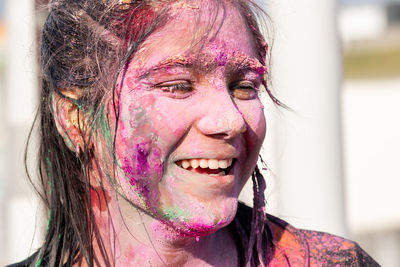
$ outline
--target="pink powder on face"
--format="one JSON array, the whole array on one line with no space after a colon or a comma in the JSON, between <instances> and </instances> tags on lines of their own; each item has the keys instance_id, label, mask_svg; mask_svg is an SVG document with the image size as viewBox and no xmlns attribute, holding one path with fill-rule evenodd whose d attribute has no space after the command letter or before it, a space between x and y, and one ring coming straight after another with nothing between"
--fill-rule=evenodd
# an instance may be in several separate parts
<instances>
[{"instance_id":1,"label":"pink powder on face","mask_svg":"<svg viewBox=\"0 0 400 267\"><path fill-rule=\"evenodd\" d=\"M236 198L244 176L248 177L247 171L243 171L250 159L256 158L261 142L246 143L247 138L254 139L250 132L241 132L226 142L216 138L210 138L213 133L224 133L232 127L236 130L242 122L258 136L262 135L263 123L255 123L262 112L257 101L243 101L238 98L232 98L230 86L242 79L258 85L266 69L258 58L258 54L253 47L252 38L248 38L248 29L230 15L214 39L205 42L203 46L194 48L190 46L193 36L186 26L187 22L191 23L193 12L185 10L184 16L173 18L177 22L169 23L150 36L132 60L124 78L125 82L121 82L119 126L117 136L116 149L122 175L118 177L128 198L136 205L150 212L159 221L160 235L166 235L188 237L198 237L212 233L224 226L233 218L234 204L230 197ZM221 152L228 154L238 154L240 158L234 185L227 187L221 186L223 182L193 177L180 173L173 161L181 158L210 157ZM190 83L193 93L190 97L179 98L160 89L164 83L181 85L182 81ZM170 216L164 206L181 208L187 212L177 218ZM201 31L202 27L209 25L207 19L205 24L190 25ZM175 38L168 38L173 33ZM238 14L234 14L238 18L242 17ZM212 201L212 205L204 205Z\"/></svg>"},{"instance_id":2,"label":"pink powder on face","mask_svg":"<svg viewBox=\"0 0 400 267\"><path fill-rule=\"evenodd\" d=\"M253 58L240 51L233 50L228 48L222 49L214 48L215 44L209 47L209 52L201 52L185 56L182 55L170 57L162 60L146 71L141 75L149 75L153 71L161 69L165 70L170 67L177 66L195 66L196 70L210 71L216 68L225 66L230 69L236 69L237 67L245 69L250 69L255 71L257 75L262 75L266 73L266 68L257 58Z\"/></svg>"},{"instance_id":3,"label":"pink powder on face","mask_svg":"<svg viewBox=\"0 0 400 267\"><path fill-rule=\"evenodd\" d=\"M144 176L148 176L149 172L149 165L148 161L149 151L148 153L149 148L149 144L148 142L146 143L142 143L136 144L136 169L137 175Z\"/></svg>"},{"instance_id":4,"label":"pink powder on face","mask_svg":"<svg viewBox=\"0 0 400 267\"><path fill-rule=\"evenodd\" d=\"M161 224L155 222L152 226L153 231L154 231L168 239L182 238L191 237L199 238L201 236L206 236L217 231L216 225L209 225L198 223L192 222L188 223L184 222L179 223L180 226L176 225L172 227L170 225L171 223L167 221L161 221L160 220Z\"/></svg>"},{"instance_id":5,"label":"pink powder on face","mask_svg":"<svg viewBox=\"0 0 400 267\"><path fill-rule=\"evenodd\" d=\"M222 53L224 52L220 53L216 56L215 60L218 66L225 66L228 60L228 56L224 53Z\"/></svg>"},{"instance_id":6,"label":"pink powder on face","mask_svg":"<svg viewBox=\"0 0 400 267\"><path fill-rule=\"evenodd\" d=\"M138 178L134 172L132 167L128 163L127 165L123 167L125 172L125 174L129 174L130 175L130 179L129 181L132 186L135 186L135 190L138 191L136 192L143 196L148 196L150 190L149 189L148 184L145 180Z\"/></svg>"},{"instance_id":7,"label":"pink powder on face","mask_svg":"<svg viewBox=\"0 0 400 267\"><path fill-rule=\"evenodd\" d=\"M183 237L196 237L209 235L209 234L214 232L217 230L215 225L209 225L198 223L183 223L184 226L188 228L188 230L184 232L180 232L180 236Z\"/></svg>"},{"instance_id":8,"label":"pink powder on face","mask_svg":"<svg viewBox=\"0 0 400 267\"><path fill-rule=\"evenodd\" d=\"M123 161L123 165L122 168L125 174L129 177L129 181L131 185L135 185L141 192L141 194L148 195L149 191L147 179L150 173L150 168L148 160L150 143L148 142L144 142L142 143L138 143L135 148L133 156L133 160L129 158L125 157Z\"/></svg>"},{"instance_id":9,"label":"pink powder on face","mask_svg":"<svg viewBox=\"0 0 400 267\"><path fill-rule=\"evenodd\" d=\"M215 232L228 224L232 220L228 218L224 219L226 220L221 221L216 224L212 223L198 223L199 219L193 219L193 218L188 221L180 221L177 223L173 223L174 226L171 226L171 221L164 219L159 220L159 221L152 224L152 230L162 235L167 238L171 238L173 239L177 237L182 238L190 237L194 237L198 239L202 236L206 236Z\"/></svg>"},{"instance_id":10,"label":"pink powder on face","mask_svg":"<svg viewBox=\"0 0 400 267\"><path fill-rule=\"evenodd\" d=\"M152 152L150 156L150 161L152 164L152 171L159 176L160 176L163 174L164 170L164 164L161 159L162 156L161 153L160 149L156 147L152 147Z\"/></svg>"},{"instance_id":11,"label":"pink powder on face","mask_svg":"<svg viewBox=\"0 0 400 267\"><path fill-rule=\"evenodd\" d=\"M130 185L130 187L126 187L127 192L131 192L128 194L133 194L146 202L146 207L153 207L158 201L158 191L154 186L154 184L159 182L162 177L164 166L161 158L161 154L160 150L153 141L149 140L150 141L139 142L132 145L128 142L124 145L127 147L133 146L135 149L128 149L129 153L123 158L121 167L126 178Z\"/></svg>"}]
</instances>

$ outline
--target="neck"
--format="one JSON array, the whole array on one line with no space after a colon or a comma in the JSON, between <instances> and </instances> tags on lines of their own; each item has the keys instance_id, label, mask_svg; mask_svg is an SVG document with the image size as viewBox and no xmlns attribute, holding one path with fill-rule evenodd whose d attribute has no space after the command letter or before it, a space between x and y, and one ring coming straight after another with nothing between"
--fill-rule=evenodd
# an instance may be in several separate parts
<instances>
[{"instance_id":1,"label":"neck","mask_svg":"<svg viewBox=\"0 0 400 267\"><path fill-rule=\"evenodd\" d=\"M234 240L227 228L223 228L216 232L207 236L199 238L191 237L182 237L176 230L144 212L139 210L116 193L112 195L108 195L108 193L99 192L92 194L93 209L99 233L94 242L94 252L99 260L98 266L138 266L141 264L148 266L238 266L236 247ZM102 258L101 254L106 254L111 263L107 264ZM115 192L112 190L107 190L107 192Z\"/></svg>"}]
</instances>

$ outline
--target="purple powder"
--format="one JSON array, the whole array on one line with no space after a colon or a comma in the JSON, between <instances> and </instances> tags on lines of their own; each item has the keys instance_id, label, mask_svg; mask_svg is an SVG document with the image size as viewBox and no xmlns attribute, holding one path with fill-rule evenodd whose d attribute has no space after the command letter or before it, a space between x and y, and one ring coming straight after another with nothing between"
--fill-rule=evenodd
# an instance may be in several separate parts
<instances>
[{"instance_id":1,"label":"purple powder","mask_svg":"<svg viewBox=\"0 0 400 267\"><path fill-rule=\"evenodd\" d=\"M258 67L256 70L256 73L259 75L264 75L266 71L266 69L263 65L262 67Z\"/></svg>"},{"instance_id":2,"label":"purple powder","mask_svg":"<svg viewBox=\"0 0 400 267\"><path fill-rule=\"evenodd\" d=\"M127 158L124 158L122 168L125 174L130 177L130 183L131 185L135 185L137 181L136 182L135 175L135 174L130 162Z\"/></svg>"},{"instance_id":3,"label":"purple powder","mask_svg":"<svg viewBox=\"0 0 400 267\"><path fill-rule=\"evenodd\" d=\"M149 153L148 152L148 148L149 144L147 143L141 143L136 145L136 152L137 150L136 157L136 171L137 175L144 176L142 175L147 176L149 172L150 167L148 161L148 157Z\"/></svg>"},{"instance_id":4,"label":"purple powder","mask_svg":"<svg viewBox=\"0 0 400 267\"><path fill-rule=\"evenodd\" d=\"M225 66L228 60L228 58L226 54L224 53L219 53L218 56L216 56L215 60L218 66Z\"/></svg>"},{"instance_id":5,"label":"purple powder","mask_svg":"<svg viewBox=\"0 0 400 267\"><path fill-rule=\"evenodd\" d=\"M162 161L161 160L161 154L160 149L156 147L157 148L152 149L151 157L150 159L152 163L153 167L153 170L156 174L161 175L163 174L164 169L164 165Z\"/></svg>"}]
</instances>

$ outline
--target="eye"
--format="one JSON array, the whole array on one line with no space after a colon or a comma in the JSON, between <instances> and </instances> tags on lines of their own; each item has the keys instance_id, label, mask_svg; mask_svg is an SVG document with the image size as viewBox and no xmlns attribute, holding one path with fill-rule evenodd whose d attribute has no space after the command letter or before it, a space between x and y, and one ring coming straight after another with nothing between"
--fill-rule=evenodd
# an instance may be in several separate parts
<instances>
[{"instance_id":1,"label":"eye","mask_svg":"<svg viewBox=\"0 0 400 267\"><path fill-rule=\"evenodd\" d=\"M170 81L162 83L155 85L155 87L163 92L174 98L185 98L189 96L190 96L194 89L193 88L191 82L184 80L178 80L174 81Z\"/></svg>"},{"instance_id":2,"label":"eye","mask_svg":"<svg viewBox=\"0 0 400 267\"><path fill-rule=\"evenodd\" d=\"M230 86L231 95L235 98L241 100L249 100L257 98L258 94L258 90L252 81L239 81Z\"/></svg>"}]
</instances>

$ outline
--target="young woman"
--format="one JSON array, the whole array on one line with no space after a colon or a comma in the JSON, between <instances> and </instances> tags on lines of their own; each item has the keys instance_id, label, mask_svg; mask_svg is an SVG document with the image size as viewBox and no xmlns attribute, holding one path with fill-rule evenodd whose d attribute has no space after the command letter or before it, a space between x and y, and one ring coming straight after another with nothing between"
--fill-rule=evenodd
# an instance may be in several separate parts
<instances>
[{"instance_id":1,"label":"young woman","mask_svg":"<svg viewBox=\"0 0 400 267\"><path fill-rule=\"evenodd\" d=\"M265 80L267 47L255 19L256 6L249 0L126 0L55 0L50 3L50 12L43 30L41 57L43 79L39 117L41 133L40 160L41 186L39 190L49 210L48 227L43 247L30 258L14 266L344 266L377 266L375 262L354 243L328 234L295 229L279 219L265 214L263 197L265 182L256 165L259 151L265 137L266 125L259 94L264 88L276 103L280 104L268 91ZM238 195L249 177L254 181L254 209L238 204Z\"/></svg>"}]
</instances>

